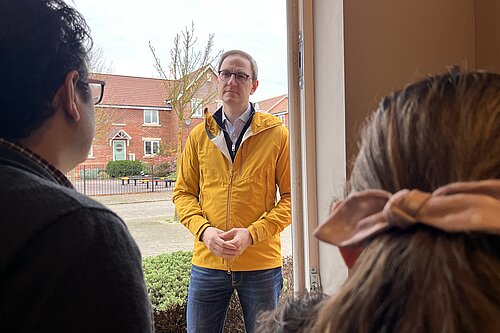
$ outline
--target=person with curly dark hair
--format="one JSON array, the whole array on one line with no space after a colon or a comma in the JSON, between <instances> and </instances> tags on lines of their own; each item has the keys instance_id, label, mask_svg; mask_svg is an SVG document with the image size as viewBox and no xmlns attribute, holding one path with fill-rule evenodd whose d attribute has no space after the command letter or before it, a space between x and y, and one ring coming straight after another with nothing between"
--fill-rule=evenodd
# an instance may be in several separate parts
<instances>
[{"instance_id":1,"label":"person with curly dark hair","mask_svg":"<svg viewBox=\"0 0 500 333\"><path fill-rule=\"evenodd\" d=\"M327 295L320 293L307 293L299 294L292 294L282 297L278 306L275 310L261 312L257 317L255 333L294 333L307 332L307 329L314 324L314 319L318 311L329 298Z\"/></svg>"},{"instance_id":2,"label":"person with curly dark hair","mask_svg":"<svg viewBox=\"0 0 500 333\"><path fill-rule=\"evenodd\" d=\"M124 222L112 212L93 200L78 193L64 175L87 158L95 131L94 106L102 99L104 82L90 79L87 66L88 56L92 43L87 24L81 14L61 0L1 0L0 5L0 176L0 210L3 214L0 223L0 332L152 332L152 317L141 265L141 255Z\"/></svg>"}]
</instances>

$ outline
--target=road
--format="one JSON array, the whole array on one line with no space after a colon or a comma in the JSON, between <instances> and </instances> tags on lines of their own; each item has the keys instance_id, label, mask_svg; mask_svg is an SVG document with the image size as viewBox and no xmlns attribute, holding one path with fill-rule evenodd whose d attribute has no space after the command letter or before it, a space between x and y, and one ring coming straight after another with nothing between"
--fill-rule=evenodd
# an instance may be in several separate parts
<instances>
[{"instance_id":1,"label":"road","mask_svg":"<svg viewBox=\"0 0 500 333\"><path fill-rule=\"evenodd\" d=\"M167 252L171 252L181 250L192 250L193 244L193 236L182 224L173 221L174 211L174 206L171 200L172 192L165 192L161 193L150 193L119 195L101 196L92 197L102 203L112 210L124 220L141 251L143 257L152 256ZM282 247L284 256L291 255L292 251L291 246L291 228L289 227L282 232Z\"/></svg>"}]
</instances>

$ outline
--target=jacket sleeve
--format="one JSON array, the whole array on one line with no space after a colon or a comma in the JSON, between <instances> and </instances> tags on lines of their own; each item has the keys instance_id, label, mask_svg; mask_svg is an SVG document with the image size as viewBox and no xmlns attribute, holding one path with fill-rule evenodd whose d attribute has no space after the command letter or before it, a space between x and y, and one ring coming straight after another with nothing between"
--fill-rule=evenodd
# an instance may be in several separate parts
<instances>
[{"instance_id":1,"label":"jacket sleeve","mask_svg":"<svg viewBox=\"0 0 500 333\"><path fill-rule=\"evenodd\" d=\"M291 205L290 182L290 162L289 139L288 131L286 127L280 126L281 131L280 140L280 151L276 163L275 181L279 189L280 199L275 207L268 212L263 214L260 219L252 223L248 228L253 240L254 245L266 240L278 233L282 232L291 222Z\"/></svg>"},{"instance_id":2,"label":"jacket sleeve","mask_svg":"<svg viewBox=\"0 0 500 333\"><path fill-rule=\"evenodd\" d=\"M199 194L200 190L199 185L200 174L199 167L199 163L197 151L197 143L192 131L187 139L184 151L181 158L181 162L178 171L176 183L173 194L173 201L181 223L199 240L201 235L205 229L209 227L210 223L204 218L201 207L199 203Z\"/></svg>"}]
</instances>

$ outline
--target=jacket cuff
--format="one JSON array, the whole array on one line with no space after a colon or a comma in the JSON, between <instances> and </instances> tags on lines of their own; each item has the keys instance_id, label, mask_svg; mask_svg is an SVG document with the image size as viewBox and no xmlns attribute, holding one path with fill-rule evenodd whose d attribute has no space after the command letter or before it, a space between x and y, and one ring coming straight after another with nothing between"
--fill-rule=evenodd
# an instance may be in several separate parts
<instances>
[{"instance_id":1,"label":"jacket cuff","mask_svg":"<svg viewBox=\"0 0 500 333\"><path fill-rule=\"evenodd\" d=\"M251 236L252 240L252 245L257 245L255 244L259 243L258 235L255 229L257 229L252 225L250 225L247 229L249 232Z\"/></svg>"},{"instance_id":2,"label":"jacket cuff","mask_svg":"<svg viewBox=\"0 0 500 333\"><path fill-rule=\"evenodd\" d=\"M211 226L209 222L207 221L201 225L196 233L196 239L199 241L201 241L201 236L205 230L206 229Z\"/></svg>"}]
</instances>

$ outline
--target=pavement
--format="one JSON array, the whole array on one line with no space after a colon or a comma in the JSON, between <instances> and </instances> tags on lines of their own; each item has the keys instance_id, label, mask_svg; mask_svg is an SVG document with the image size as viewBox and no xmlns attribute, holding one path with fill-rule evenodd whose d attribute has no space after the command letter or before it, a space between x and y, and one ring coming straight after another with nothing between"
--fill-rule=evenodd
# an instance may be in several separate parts
<instances>
[{"instance_id":1,"label":"pavement","mask_svg":"<svg viewBox=\"0 0 500 333\"><path fill-rule=\"evenodd\" d=\"M172 252L182 250L192 250L194 237L182 224L173 220L175 211L174 205L172 202L172 191L166 192L154 192L144 193L122 194L102 196L93 196L94 199L102 203L121 217L125 222L129 230L139 247L143 257L154 256L163 253ZM281 234L283 256L287 256L292 254L291 241L291 227L287 227Z\"/></svg>"}]
</instances>

